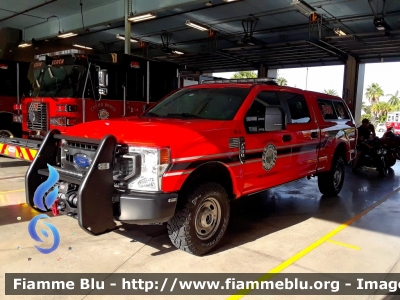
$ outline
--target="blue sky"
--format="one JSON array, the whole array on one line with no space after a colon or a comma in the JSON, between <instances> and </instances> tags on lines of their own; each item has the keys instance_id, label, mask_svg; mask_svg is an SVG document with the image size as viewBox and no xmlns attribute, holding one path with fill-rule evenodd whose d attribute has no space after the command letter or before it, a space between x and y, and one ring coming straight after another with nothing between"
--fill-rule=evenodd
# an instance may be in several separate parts
<instances>
[{"instance_id":1,"label":"blue sky","mask_svg":"<svg viewBox=\"0 0 400 300\"><path fill-rule=\"evenodd\" d=\"M333 89L337 91L338 95L342 96L343 84L344 68L343 64L338 66L312 67L308 68L278 69L278 76L281 76L287 79L289 86L321 92L325 89ZM364 82L363 101L369 102L365 97L366 88L372 83L378 83L382 88L385 94L394 94L398 89L400 92L400 81L399 77L400 69L400 62L394 63L382 63L366 64L365 71ZM214 73L214 76L227 78L231 78L234 72L230 72L226 73ZM380 100L385 101L390 98L384 95Z\"/></svg>"}]
</instances>

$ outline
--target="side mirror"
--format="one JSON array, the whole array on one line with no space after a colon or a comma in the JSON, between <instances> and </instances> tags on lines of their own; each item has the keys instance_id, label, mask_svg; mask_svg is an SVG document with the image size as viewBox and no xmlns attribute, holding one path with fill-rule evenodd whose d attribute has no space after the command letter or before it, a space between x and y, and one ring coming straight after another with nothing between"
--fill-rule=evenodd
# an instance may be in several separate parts
<instances>
[{"instance_id":1,"label":"side mirror","mask_svg":"<svg viewBox=\"0 0 400 300\"><path fill-rule=\"evenodd\" d=\"M287 122L287 118L286 114L283 109L279 106L267 106L265 110L265 131L277 131L281 130L286 129Z\"/></svg>"},{"instance_id":2,"label":"side mirror","mask_svg":"<svg viewBox=\"0 0 400 300\"><path fill-rule=\"evenodd\" d=\"M148 109L150 108L150 104L146 104L144 105L143 106L143 112L144 112Z\"/></svg>"},{"instance_id":3,"label":"side mirror","mask_svg":"<svg viewBox=\"0 0 400 300\"><path fill-rule=\"evenodd\" d=\"M100 95L104 95L104 96L108 94L108 71L105 69L102 69L98 70L98 81L99 85L98 88L98 92Z\"/></svg>"}]
</instances>

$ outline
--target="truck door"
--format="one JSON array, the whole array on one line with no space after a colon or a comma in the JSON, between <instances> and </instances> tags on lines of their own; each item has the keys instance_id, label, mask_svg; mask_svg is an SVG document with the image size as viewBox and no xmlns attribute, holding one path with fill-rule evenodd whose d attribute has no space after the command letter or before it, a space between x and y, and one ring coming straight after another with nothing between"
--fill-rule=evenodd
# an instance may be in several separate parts
<instances>
[{"instance_id":1,"label":"truck door","mask_svg":"<svg viewBox=\"0 0 400 300\"><path fill-rule=\"evenodd\" d=\"M243 176L245 184L243 192L246 194L265 189L287 182L293 172L291 169L291 152L293 141L291 138L291 133L287 129L283 130L266 132L264 129L265 110L267 106L281 106L280 100L276 91L262 91L258 92L252 104L246 113L244 123L246 130L245 144L246 150L246 161L243 165Z\"/></svg>"},{"instance_id":2,"label":"truck door","mask_svg":"<svg viewBox=\"0 0 400 300\"><path fill-rule=\"evenodd\" d=\"M293 167L293 171L298 179L299 178L315 173L318 161L318 147L320 139L320 131L313 112L308 105L306 100L303 94L290 92L281 91L279 94L282 105L287 108L288 122L287 129L290 133L292 140L292 152L291 163Z\"/></svg>"}]
</instances>

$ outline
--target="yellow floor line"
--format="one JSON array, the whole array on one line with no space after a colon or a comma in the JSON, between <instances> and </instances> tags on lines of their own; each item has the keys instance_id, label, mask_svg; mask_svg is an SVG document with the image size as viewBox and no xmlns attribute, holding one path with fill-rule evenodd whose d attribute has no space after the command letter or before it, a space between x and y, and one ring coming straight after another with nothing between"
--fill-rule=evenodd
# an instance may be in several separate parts
<instances>
[{"instance_id":1,"label":"yellow floor line","mask_svg":"<svg viewBox=\"0 0 400 300\"><path fill-rule=\"evenodd\" d=\"M25 191L25 189L22 189L18 190L12 190L8 191L0 192L0 194L4 194L9 193L18 192Z\"/></svg>"},{"instance_id":2,"label":"yellow floor line","mask_svg":"<svg viewBox=\"0 0 400 300\"><path fill-rule=\"evenodd\" d=\"M329 240L338 233L350 225L355 222L388 199L399 191L400 187L399 187L387 196L379 201L378 201L358 214L322 237L290 258L271 270L267 273L257 279L258 282L265 281L270 279L291 265L310 252L325 242ZM236 293L226 299L230 300L235 300L240 299L251 292L251 289L242 289Z\"/></svg>"},{"instance_id":3,"label":"yellow floor line","mask_svg":"<svg viewBox=\"0 0 400 300\"><path fill-rule=\"evenodd\" d=\"M357 246L352 245L345 243L344 243L330 239L331 240L327 240L327 242L338 245L352 249L357 250L361 250L361 248Z\"/></svg>"}]
</instances>

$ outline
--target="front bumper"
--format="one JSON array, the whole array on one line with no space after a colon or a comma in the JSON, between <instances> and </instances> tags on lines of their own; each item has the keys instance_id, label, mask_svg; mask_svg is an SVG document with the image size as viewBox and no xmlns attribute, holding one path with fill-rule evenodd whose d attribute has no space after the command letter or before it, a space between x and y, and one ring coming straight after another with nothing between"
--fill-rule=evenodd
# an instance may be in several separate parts
<instances>
[{"instance_id":1,"label":"front bumper","mask_svg":"<svg viewBox=\"0 0 400 300\"><path fill-rule=\"evenodd\" d=\"M114 216L115 220L125 223L145 225L148 224L162 223L171 219L174 214L177 202L178 194L174 193L143 193L134 192L130 193L126 193L113 196L114 210Z\"/></svg>"},{"instance_id":2,"label":"front bumper","mask_svg":"<svg viewBox=\"0 0 400 300\"><path fill-rule=\"evenodd\" d=\"M80 226L84 231L93 235L100 235L114 230L118 228L116 221L133 224L151 224L167 222L174 214L178 195L174 193L140 193L130 192L120 193L114 188L113 169L113 163L118 141L113 135L107 135L101 140L92 140L84 138L62 136L58 130L52 130L47 135L42 143L38 153L27 171L26 182L27 203L35 209L42 208L48 211L53 208L45 206L45 194L34 201L34 195L38 187L46 182L47 192L51 191L54 185L59 186L56 207L52 209L57 213L66 214L77 219ZM73 143L75 148L79 147L81 153L86 153L93 145L98 148L92 156L92 162L85 173L66 168L66 162L59 159L61 150L59 146L63 139ZM50 169L57 174L56 179L50 177ZM73 149L64 148L74 155ZM43 204L34 202L43 200Z\"/></svg>"}]
</instances>

